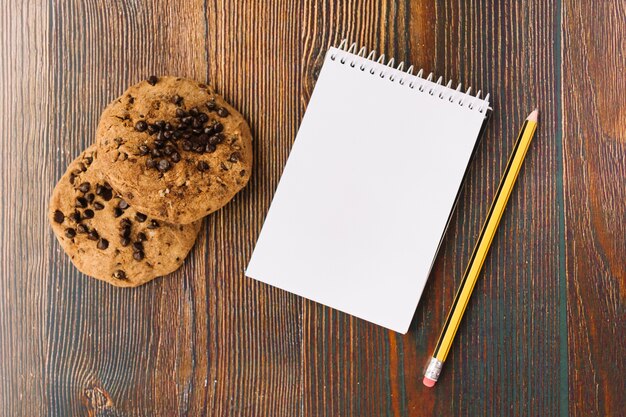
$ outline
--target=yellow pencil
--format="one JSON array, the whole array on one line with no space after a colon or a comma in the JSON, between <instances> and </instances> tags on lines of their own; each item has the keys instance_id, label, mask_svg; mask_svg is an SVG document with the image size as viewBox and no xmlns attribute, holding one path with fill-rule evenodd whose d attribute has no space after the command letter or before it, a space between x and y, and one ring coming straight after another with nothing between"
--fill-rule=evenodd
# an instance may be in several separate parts
<instances>
[{"instance_id":1,"label":"yellow pencil","mask_svg":"<svg viewBox=\"0 0 626 417\"><path fill-rule=\"evenodd\" d=\"M465 310L474 287L481 270L505 208L537 126L538 111L536 108L525 120L518 137L495 196L464 275L445 323L424 376L423 383L428 387L433 387L438 379Z\"/></svg>"}]
</instances>

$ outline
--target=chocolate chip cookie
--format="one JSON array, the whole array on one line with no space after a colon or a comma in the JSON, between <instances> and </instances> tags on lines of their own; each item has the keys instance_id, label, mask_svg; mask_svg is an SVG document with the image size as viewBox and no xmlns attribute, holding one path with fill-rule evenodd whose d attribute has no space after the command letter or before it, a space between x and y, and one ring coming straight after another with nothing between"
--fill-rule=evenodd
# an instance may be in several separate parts
<instances>
[{"instance_id":1,"label":"chocolate chip cookie","mask_svg":"<svg viewBox=\"0 0 626 417\"><path fill-rule=\"evenodd\" d=\"M102 170L111 186L133 207L155 218L178 224L190 223L224 206L249 181L252 164L252 141L249 127L244 118L208 85L184 78L153 76L133 86L106 108L100 120L97 132L99 160L107 168Z\"/></svg>"},{"instance_id":2,"label":"chocolate chip cookie","mask_svg":"<svg viewBox=\"0 0 626 417\"><path fill-rule=\"evenodd\" d=\"M119 287L135 287L179 268L193 245L201 225L199 221L184 225L173 225L154 218L137 209L119 195L103 178L102 173L98 171L96 145L89 148L73 161L53 191L49 207L49 217L52 228L61 245L72 261L81 272Z\"/></svg>"}]
</instances>

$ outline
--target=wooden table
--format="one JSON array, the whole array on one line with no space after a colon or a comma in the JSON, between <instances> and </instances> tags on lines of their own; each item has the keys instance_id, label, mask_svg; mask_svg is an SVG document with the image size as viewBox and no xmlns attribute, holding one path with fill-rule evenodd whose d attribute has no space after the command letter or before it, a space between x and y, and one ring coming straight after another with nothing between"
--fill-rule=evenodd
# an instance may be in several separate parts
<instances>
[{"instance_id":1,"label":"wooden table","mask_svg":"<svg viewBox=\"0 0 626 417\"><path fill-rule=\"evenodd\" d=\"M506 2L350 1L186 1L166 2L73 0L61 2L8 0L1 14L2 70L1 154L0 409L1 416L203 416L393 416L456 415L610 416L626 414L626 56L625 1L578 2L574 0ZM409 334L402 336L249 279L243 273L319 72L325 50L345 37L430 71L492 93L494 111ZM127 86L152 74L177 74L207 81L243 112L253 128L256 165L250 185L228 206L207 218L192 254L180 271L136 289L117 289L79 274L57 244L45 217L49 195L69 162L91 143L101 110ZM424 389L420 379L523 118L537 104L542 112L540 126L443 374L435 390Z\"/></svg>"}]
</instances>

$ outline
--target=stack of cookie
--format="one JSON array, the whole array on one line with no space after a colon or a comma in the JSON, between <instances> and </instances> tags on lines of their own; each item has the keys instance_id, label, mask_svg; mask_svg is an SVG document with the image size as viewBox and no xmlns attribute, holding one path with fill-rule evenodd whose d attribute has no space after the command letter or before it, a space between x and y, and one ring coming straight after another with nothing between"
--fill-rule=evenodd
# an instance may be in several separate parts
<instances>
[{"instance_id":1,"label":"stack of cookie","mask_svg":"<svg viewBox=\"0 0 626 417\"><path fill-rule=\"evenodd\" d=\"M200 228L202 218L224 206L248 182L252 165L252 149L250 129L242 116L207 85L183 78L153 76L133 86L106 108L101 117L96 135L96 142L72 162L54 190L49 207L49 217L54 232L66 253L81 272L119 287L134 287L178 269L194 244Z\"/></svg>"}]
</instances>

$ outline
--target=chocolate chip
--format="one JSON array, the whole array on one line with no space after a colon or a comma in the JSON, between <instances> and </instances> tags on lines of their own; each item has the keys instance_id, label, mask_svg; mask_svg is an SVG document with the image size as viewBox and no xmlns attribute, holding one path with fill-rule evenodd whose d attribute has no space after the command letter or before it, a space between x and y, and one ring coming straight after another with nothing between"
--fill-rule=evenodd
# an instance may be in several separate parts
<instances>
[{"instance_id":1,"label":"chocolate chip","mask_svg":"<svg viewBox=\"0 0 626 417\"><path fill-rule=\"evenodd\" d=\"M192 116L187 116L183 118L180 121L186 125L188 125L192 123L194 119Z\"/></svg>"},{"instance_id":2,"label":"chocolate chip","mask_svg":"<svg viewBox=\"0 0 626 417\"><path fill-rule=\"evenodd\" d=\"M109 188L105 188L105 191L102 197L105 201L108 201L112 199L113 195L112 190Z\"/></svg>"},{"instance_id":3,"label":"chocolate chip","mask_svg":"<svg viewBox=\"0 0 626 417\"><path fill-rule=\"evenodd\" d=\"M155 134L160 129L154 124L149 124L148 127L148 133L151 135Z\"/></svg>"},{"instance_id":4,"label":"chocolate chip","mask_svg":"<svg viewBox=\"0 0 626 417\"><path fill-rule=\"evenodd\" d=\"M209 119L208 115L204 113L200 113L197 117L196 120L197 120L202 124L206 123Z\"/></svg>"},{"instance_id":5,"label":"chocolate chip","mask_svg":"<svg viewBox=\"0 0 626 417\"><path fill-rule=\"evenodd\" d=\"M93 161L93 157L89 156L87 156L86 158L85 156L85 161L88 166L90 166L91 165Z\"/></svg>"},{"instance_id":6,"label":"chocolate chip","mask_svg":"<svg viewBox=\"0 0 626 417\"><path fill-rule=\"evenodd\" d=\"M129 206L129 205L125 200L121 199L118 204L118 207L123 210L127 209Z\"/></svg>"},{"instance_id":7,"label":"chocolate chip","mask_svg":"<svg viewBox=\"0 0 626 417\"><path fill-rule=\"evenodd\" d=\"M172 97L172 102L177 105L181 105L182 104L183 98L177 94Z\"/></svg>"},{"instance_id":8,"label":"chocolate chip","mask_svg":"<svg viewBox=\"0 0 626 417\"><path fill-rule=\"evenodd\" d=\"M96 210L100 210L104 209L104 205L102 203L98 202L94 202L93 205L94 209Z\"/></svg>"},{"instance_id":9,"label":"chocolate chip","mask_svg":"<svg viewBox=\"0 0 626 417\"><path fill-rule=\"evenodd\" d=\"M76 229L78 233L87 233L89 232L89 228L86 225L82 224L78 224Z\"/></svg>"},{"instance_id":10,"label":"chocolate chip","mask_svg":"<svg viewBox=\"0 0 626 417\"><path fill-rule=\"evenodd\" d=\"M139 120L135 125L135 130L139 132L144 132L148 127L148 123L143 120Z\"/></svg>"},{"instance_id":11,"label":"chocolate chip","mask_svg":"<svg viewBox=\"0 0 626 417\"><path fill-rule=\"evenodd\" d=\"M174 148L172 146L168 145L163 149L163 153L167 156L170 156L174 152Z\"/></svg>"},{"instance_id":12,"label":"chocolate chip","mask_svg":"<svg viewBox=\"0 0 626 417\"><path fill-rule=\"evenodd\" d=\"M108 248L109 244L108 240L102 238L98 241L97 246L97 248L102 250L106 250Z\"/></svg>"},{"instance_id":13,"label":"chocolate chip","mask_svg":"<svg viewBox=\"0 0 626 417\"><path fill-rule=\"evenodd\" d=\"M82 193L87 193L90 189L90 183L88 182L84 182L80 184L78 188Z\"/></svg>"},{"instance_id":14,"label":"chocolate chip","mask_svg":"<svg viewBox=\"0 0 626 417\"><path fill-rule=\"evenodd\" d=\"M180 118L186 117L189 114L186 111L181 108L177 108L176 111L176 116Z\"/></svg>"},{"instance_id":15,"label":"chocolate chip","mask_svg":"<svg viewBox=\"0 0 626 417\"><path fill-rule=\"evenodd\" d=\"M216 145L210 143L206 145L205 150L207 153L211 153L215 152L216 148Z\"/></svg>"},{"instance_id":16,"label":"chocolate chip","mask_svg":"<svg viewBox=\"0 0 626 417\"><path fill-rule=\"evenodd\" d=\"M200 122L199 118L195 118L192 123L192 127L196 129L202 127L202 122Z\"/></svg>"},{"instance_id":17,"label":"chocolate chip","mask_svg":"<svg viewBox=\"0 0 626 417\"><path fill-rule=\"evenodd\" d=\"M87 169L84 163L81 162L79 165L79 168L81 172L85 172Z\"/></svg>"},{"instance_id":18,"label":"chocolate chip","mask_svg":"<svg viewBox=\"0 0 626 417\"><path fill-rule=\"evenodd\" d=\"M145 233L141 232L137 234L137 241L139 242L143 242L147 241L147 237L146 237Z\"/></svg>"},{"instance_id":19,"label":"chocolate chip","mask_svg":"<svg viewBox=\"0 0 626 417\"><path fill-rule=\"evenodd\" d=\"M152 157L154 158L158 158L162 156L162 154L160 150L158 149L152 149L151 154Z\"/></svg>"},{"instance_id":20,"label":"chocolate chip","mask_svg":"<svg viewBox=\"0 0 626 417\"><path fill-rule=\"evenodd\" d=\"M206 106L209 111L213 111L217 110L218 105L214 102L216 101L210 101L206 103Z\"/></svg>"},{"instance_id":21,"label":"chocolate chip","mask_svg":"<svg viewBox=\"0 0 626 417\"><path fill-rule=\"evenodd\" d=\"M214 123L212 127L215 132L218 133L222 132L224 128L223 124L221 122L217 121L218 122Z\"/></svg>"},{"instance_id":22,"label":"chocolate chip","mask_svg":"<svg viewBox=\"0 0 626 417\"><path fill-rule=\"evenodd\" d=\"M87 198L88 203L93 203L94 199L95 199L95 195L92 193L90 193L86 195L86 200Z\"/></svg>"},{"instance_id":23,"label":"chocolate chip","mask_svg":"<svg viewBox=\"0 0 626 417\"><path fill-rule=\"evenodd\" d=\"M86 209L88 210L84 210L83 215L85 219L90 219L94 217L94 211L90 209Z\"/></svg>"},{"instance_id":24,"label":"chocolate chip","mask_svg":"<svg viewBox=\"0 0 626 417\"><path fill-rule=\"evenodd\" d=\"M181 159L180 155L176 152L174 152L171 156L171 161L175 163L179 162Z\"/></svg>"},{"instance_id":25,"label":"chocolate chip","mask_svg":"<svg viewBox=\"0 0 626 417\"><path fill-rule=\"evenodd\" d=\"M205 145L203 145L202 143L198 143L193 146L193 151L197 153L203 153L205 149ZM206 145L206 146L210 146L208 145Z\"/></svg>"},{"instance_id":26,"label":"chocolate chip","mask_svg":"<svg viewBox=\"0 0 626 417\"><path fill-rule=\"evenodd\" d=\"M229 111L225 108L222 107L217 110L217 114L221 117L226 117L230 115Z\"/></svg>"},{"instance_id":27,"label":"chocolate chip","mask_svg":"<svg viewBox=\"0 0 626 417\"><path fill-rule=\"evenodd\" d=\"M76 207L83 208L87 207L88 202L87 202L86 198L82 197L77 197L75 203Z\"/></svg>"},{"instance_id":28,"label":"chocolate chip","mask_svg":"<svg viewBox=\"0 0 626 417\"><path fill-rule=\"evenodd\" d=\"M197 167L198 171L203 172L208 170L209 168L209 166L207 162L203 161L199 161L197 164Z\"/></svg>"},{"instance_id":29,"label":"chocolate chip","mask_svg":"<svg viewBox=\"0 0 626 417\"><path fill-rule=\"evenodd\" d=\"M131 219L125 218L120 221L120 227L122 228L131 227L132 225Z\"/></svg>"},{"instance_id":30,"label":"chocolate chip","mask_svg":"<svg viewBox=\"0 0 626 417\"><path fill-rule=\"evenodd\" d=\"M69 218L75 222L78 223L81 221L81 216L79 212L77 211L75 211L75 212L69 215Z\"/></svg>"},{"instance_id":31,"label":"chocolate chip","mask_svg":"<svg viewBox=\"0 0 626 417\"><path fill-rule=\"evenodd\" d=\"M76 232L75 229L71 228L67 228L66 230L65 228L65 236L68 238L73 238L76 236Z\"/></svg>"},{"instance_id":32,"label":"chocolate chip","mask_svg":"<svg viewBox=\"0 0 626 417\"><path fill-rule=\"evenodd\" d=\"M129 238L131 233L131 228L129 227L123 227L119 232L120 237L122 237Z\"/></svg>"},{"instance_id":33,"label":"chocolate chip","mask_svg":"<svg viewBox=\"0 0 626 417\"><path fill-rule=\"evenodd\" d=\"M215 131L212 126L207 126L209 127L205 127L203 132L207 135L210 136L214 134L215 132Z\"/></svg>"},{"instance_id":34,"label":"chocolate chip","mask_svg":"<svg viewBox=\"0 0 626 417\"><path fill-rule=\"evenodd\" d=\"M139 156L140 155L146 155L150 152L150 148L146 145L140 145L138 149Z\"/></svg>"},{"instance_id":35,"label":"chocolate chip","mask_svg":"<svg viewBox=\"0 0 626 417\"><path fill-rule=\"evenodd\" d=\"M160 130L164 129L166 122L163 120L159 120L155 122L155 124L159 129Z\"/></svg>"},{"instance_id":36,"label":"chocolate chip","mask_svg":"<svg viewBox=\"0 0 626 417\"><path fill-rule=\"evenodd\" d=\"M167 130L163 132L163 137L168 140L171 139L173 134L172 134L171 130Z\"/></svg>"},{"instance_id":37,"label":"chocolate chip","mask_svg":"<svg viewBox=\"0 0 626 417\"><path fill-rule=\"evenodd\" d=\"M209 138L210 137L206 134L202 133L196 139L196 143L202 144L206 144L208 142Z\"/></svg>"},{"instance_id":38,"label":"chocolate chip","mask_svg":"<svg viewBox=\"0 0 626 417\"><path fill-rule=\"evenodd\" d=\"M136 221L140 222L144 222L147 218L147 215L143 214L144 213L137 212L135 215L135 217Z\"/></svg>"},{"instance_id":39,"label":"chocolate chip","mask_svg":"<svg viewBox=\"0 0 626 417\"><path fill-rule=\"evenodd\" d=\"M182 149L186 151L190 151L192 147L192 143L188 140L183 140L181 143L181 145Z\"/></svg>"},{"instance_id":40,"label":"chocolate chip","mask_svg":"<svg viewBox=\"0 0 626 417\"><path fill-rule=\"evenodd\" d=\"M119 217L123 214L123 210L118 207L115 207L113 213L115 218Z\"/></svg>"},{"instance_id":41,"label":"chocolate chip","mask_svg":"<svg viewBox=\"0 0 626 417\"><path fill-rule=\"evenodd\" d=\"M96 188L96 195L98 195L102 197L105 201L109 201L112 197L112 191L110 187L102 185L97 185Z\"/></svg>"},{"instance_id":42,"label":"chocolate chip","mask_svg":"<svg viewBox=\"0 0 626 417\"><path fill-rule=\"evenodd\" d=\"M148 229L155 229L159 227L160 226L157 220L153 219L149 222Z\"/></svg>"},{"instance_id":43,"label":"chocolate chip","mask_svg":"<svg viewBox=\"0 0 626 417\"><path fill-rule=\"evenodd\" d=\"M162 159L158 162L158 166L157 167L160 172L165 172L169 170L171 166L170 162L166 159Z\"/></svg>"},{"instance_id":44,"label":"chocolate chip","mask_svg":"<svg viewBox=\"0 0 626 417\"><path fill-rule=\"evenodd\" d=\"M123 270L116 270L113 274L112 276L116 279L121 280L125 280L127 279L126 274Z\"/></svg>"},{"instance_id":45,"label":"chocolate chip","mask_svg":"<svg viewBox=\"0 0 626 417\"><path fill-rule=\"evenodd\" d=\"M146 161L146 167L152 169L150 168L155 168L156 164L156 161L154 159L150 158L149 157Z\"/></svg>"},{"instance_id":46,"label":"chocolate chip","mask_svg":"<svg viewBox=\"0 0 626 417\"><path fill-rule=\"evenodd\" d=\"M155 75L150 75L147 81L150 85L154 86L157 83L158 79Z\"/></svg>"},{"instance_id":47,"label":"chocolate chip","mask_svg":"<svg viewBox=\"0 0 626 417\"><path fill-rule=\"evenodd\" d=\"M54 221L57 223L63 223L63 222L65 218L64 213L59 210L55 210L53 217Z\"/></svg>"},{"instance_id":48,"label":"chocolate chip","mask_svg":"<svg viewBox=\"0 0 626 417\"><path fill-rule=\"evenodd\" d=\"M196 116L199 114L199 109L196 107L192 107L194 108L189 109L189 114L195 117Z\"/></svg>"},{"instance_id":49,"label":"chocolate chip","mask_svg":"<svg viewBox=\"0 0 626 417\"><path fill-rule=\"evenodd\" d=\"M130 239L126 237L122 237L121 236L120 241L121 246L125 247L129 245L130 243Z\"/></svg>"},{"instance_id":50,"label":"chocolate chip","mask_svg":"<svg viewBox=\"0 0 626 417\"><path fill-rule=\"evenodd\" d=\"M232 153L229 158L229 161L235 163L233 162L238 162L240 158L240 155L236 152L234 153Z\"/></svg>"},{"instance_id":51,"label":"chocolate chip","mask_svg":"<svg viewBox=\"0 0 626 417\"><path fill-rule=\"evenodd\" d=\"M88 239L94 241L95 241L99 240L99 236L98 232L94 229L88 233Z\"/></svg>"},{"instance_id":52,"label":"chocolate chip","mask_svg":"<svg viewBox=\"0 0 626 417\"><path fill-rule=\"evenodd\" d=\"M138 241L137 241L133 243L133 248L137 251L143 251L143 246L142 242Z\"/></svg>"},{"instance_id":53,"label":"chocolate chip","mask_svg":"<svg viewBox=\"0 0 626 417\"><path fill-rule=\"evenodd\" d=\"M162 149L165 145L165 140L160 139L156 139L153 143L156 148L152 151L153 156L156 156L155 151L158 153L159 153L158 149ZM158 134L161 135L162 131Z\"/></svg>"},{"instance_id":54,"label":"chocolate chip","mask_svg":"<svg viewBox=\"0 0 626 417\"><path fill-rule=\"evenodd\" d=\"M219 144L219 143L223 142L224 138L223 134L219 133L218 133L214 135L209 139L209 143L215 145Z\"/></svg>"},{"instance_id":55,"label":"chocolate chip","mask_svg":"<svg viewBox=\"0 0 626 417\"><path fill-rule=\"evenodd\" d=\"M74 184L74 183L76 176L74 173L70 173L69 180L70 184Z\"/></svg>"},{"instance_id":56,"label":"chocolate chip","mask_svg":"<svg viewBox=\"0 0 626 417\"><path fill-rule=\"evenodd\" d=\"M140 261L144 259L144 255L145 256L143 251L135 251L133 254L133 258L138 261Z\"/></svg>"}]
</instances>

